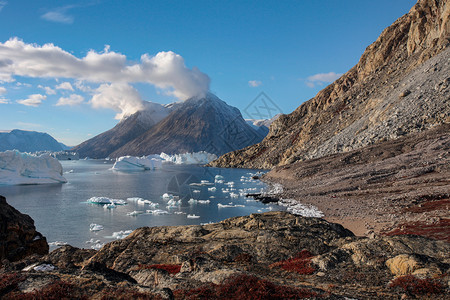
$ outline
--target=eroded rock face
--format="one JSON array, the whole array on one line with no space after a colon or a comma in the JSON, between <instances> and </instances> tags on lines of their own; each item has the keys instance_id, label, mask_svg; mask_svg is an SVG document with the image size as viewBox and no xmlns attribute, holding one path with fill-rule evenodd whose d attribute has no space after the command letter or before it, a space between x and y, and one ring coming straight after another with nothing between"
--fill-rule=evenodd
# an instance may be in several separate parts
<instances>
[{"instance_id":1,"label":"eroded rock face","mask_svg":"<svg viewBox=\"0 0 450 300\"><path fill-rule=\"evenodd\" d=\"M335 153L346 152L386 140L392 140L411 133L423 131L437 125L450 122L450 80L449 43L450 25L449 21L450 7L449 1L419 0L410 12L385 29L378 39L366 49L358 64L333 83L321 91L312 99L303 104L290 114L282 116L272 123L269 134L261 143L224 155L209 165L221 167L270 168L279 165L287 165L293 162L316 158Z\"/></svg>"},{"instance_id":2,"label":"eroded rock face","mask_svg":"<svg viewBox=\"0 0 450 300\"><path fill-rule=\"evenodd\" d=\"M21 213L7 203L5 197L0 196L0 266L2 265L1 260L6 259L12 262L22 259L32 254L44 255L48 253L49 249L46 239L41 233L37 232L35 227L34 222L30 216Z\"/></svg>"}]
</instances>

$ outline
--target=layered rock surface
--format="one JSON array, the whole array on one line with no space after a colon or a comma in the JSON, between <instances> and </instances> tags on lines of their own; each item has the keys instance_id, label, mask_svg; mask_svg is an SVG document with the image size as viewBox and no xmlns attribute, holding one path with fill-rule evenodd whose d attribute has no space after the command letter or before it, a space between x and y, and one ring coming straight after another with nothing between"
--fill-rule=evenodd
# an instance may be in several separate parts
<instances>
[{"instance_id":1,"label":"layered rock surface","mask_svg":"<svg viewBox=\"0 0 450 300\"><path fill-rule=\"evenodd\" d=\"M0 269L0 297L49 297L54 296L96 299L111 298L174 299L190 299L202 297L221 299L236 298L241 286L246 287L240 293L248 293L249 289L261 299L283 299L283 294L293 298L309 298L340 299L347 297L362 299L376 299L399 298L404 291L391 286L389 282L397 276L414 274L418 280L427 280L439 288L428 294L434 299L445 299L450 259L450 247L448 243L415 236L405 236L358 238L341 226L321 219L295 216L285 212L269 212L242 217L231 218L215 224L142 228L136 230L125 239L108 243L99 251L80 249L69 246L64 246L43 257L31 256ZM412 292L409 296L422 296Z\"/></svg>"},{"instance_id":2,"label":"layered rock surface","mask_svg":"<svg viewBox=\"0 0 450 300\"><path fill-rule=\"evenodd\" d=\"M269 134L261 143L222 156L210 165L222 167L269 168L279 165L285 165L298 161L316 158L340 152L346 152L386 140L391 140L409 134L426 130L438 125L450 122L450 78L449 47L450 25L449 21L450 7L449 1L427 0L420 0L409 12L383 31L379 38L366 49L358 64L333 83L321 91L312 99L303 104L290 114L282 116L272 123Z\"/></svg>"},{"instance_id":3,"label":"layered rock surface","mask_svg":"<svg viewBox=\"0 0 450 300\"><path fill-rule=\"evenodd\" d=\"M12 262L17 261L33 254L37 254L44 255L48 253L49 249L46 239L41 233L37 232L35 227L34 222L30 216L21 213L7 203L4 197L0 195L0 266L2 265L2 261L6 259L7 261Z\"/></svg>"}]
</instances>

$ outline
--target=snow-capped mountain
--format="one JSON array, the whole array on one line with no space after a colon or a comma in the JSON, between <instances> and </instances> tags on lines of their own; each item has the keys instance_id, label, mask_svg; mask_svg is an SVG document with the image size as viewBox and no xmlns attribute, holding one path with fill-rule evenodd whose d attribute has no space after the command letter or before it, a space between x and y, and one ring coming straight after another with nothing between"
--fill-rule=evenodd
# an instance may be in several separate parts
<instances>
[{"instance_id":1,"label":"snow-capped mountain","mask_svg":"<svg viewBox=\"0 0 450 300\"><path fill-rule=\"evenodd\" d=\"M172 109L157 103L145 102L145 110L139 111L121 120L115 127L88 140L71 149L78 153L80 157L101 158L105 158L122 146L144 133L167 116Z\"/></svg>"},{"instance_id":2,"label":"snow-capped mountain","mask_svg":"<svg viewBox=\"0 0 450 300\"><path fill-rule=\"evenodd\" d=\"M159 107L163 113L158 115L162 118L158 121L150 114L152 122L145 122L148 110L138 112L119 122L114 128L83 143L72 149L78 152L81 157L101 158L108 157L118 157L126 155L141 156L141 155L158 154L162 152L169 154L204 151L219 155L254 144L262 140L265 135L256 130L245 121L237 108L228 105L210 92L205 98L192 98L181 102Z\"/></svg>"},{"instance_id":3,"label":"snow-capped mountain","mask_svg":"<svg viewBox=\"0 0 450 300\"><path fill-rule=\"evenodd\" d=\"M164 119L145 133L121 147L110 155L112 157L117 157L125 155L142 155L159 153L164 152L170 154L204 151L219 155L254 144L263 139L265 136L261 134L249 125L246 122L237 108L230 106L213 94L209 93L203 98L192 98L178 104L170 114Z\"/></svg>"},{"instance_id":4,"label":"snow-capped mountain","mask_svg":"<svg viewBox=\"0 0 450 300\"><path fill-rule=\"evenodd\" d=\"M257 131L261 134L265 136L269 133L269 128L271 123L277 119L282 114L278 114L273 117L274 118L268 119L245 119L245 121Z\"/></svg>"},{"instance_id":5,"label":"snow-capped mountain","mask_svg":"<svg viewBox=\"0 0 450 300\"><path fill-rule=\"evenodd\" d=\"M4 131L0 132L0 151L12 150L16 149L22 152L51 151L61 151L65 148L57 141L53 137L46 133L33 131L28 131L15 129L10 131Z\"/></svg>"}]
</instances>

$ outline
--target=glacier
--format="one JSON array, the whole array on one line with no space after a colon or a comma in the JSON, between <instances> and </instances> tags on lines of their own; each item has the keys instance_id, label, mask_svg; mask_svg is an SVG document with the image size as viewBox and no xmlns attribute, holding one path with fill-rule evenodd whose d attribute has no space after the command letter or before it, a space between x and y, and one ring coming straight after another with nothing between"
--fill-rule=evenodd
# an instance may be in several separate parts
<instances>
[{"instance_id":1,"label":"glacier","mask_svg":"<svg viewBox=\"0 0 450 300\"><path fill-rule=\"evenodd\" d=\"M27 153L23 153L16 150L8 150L0 153L0 185L15 185L38 184L61 183L65 183L68 181L62 176L63 172L63 169L59 161L48 154L35 155Z\"/></svg>"}]
</instances>

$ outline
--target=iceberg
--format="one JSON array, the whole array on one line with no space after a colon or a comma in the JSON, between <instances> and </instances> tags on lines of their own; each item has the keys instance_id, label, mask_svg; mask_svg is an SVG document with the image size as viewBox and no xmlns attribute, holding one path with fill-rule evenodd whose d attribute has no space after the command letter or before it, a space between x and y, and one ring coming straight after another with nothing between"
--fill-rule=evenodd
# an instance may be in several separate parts
<instances>
[{"instance_id":1,"label":"iceberg","mask_svg":"<svg viewBox=\"0 0 450 300\"><path fill-rule=\"evenodd\" d=\"M135 216L145 213L142 211L135 211L127 213L127 216Z\"/></svg>"},{"instance_id":2,"label":"iceberg","mask_svg":"<svg viewBox=\"0 0 450 300\"><path fill-rule=\"evenodd\" d=\"M0 152L0 185L14 185L37 184L61 183L65 183L68 181L62 176L63 172L63 169L59 161L48 154L34 155L27 153L22 153L16 150L9 150L4 152Z\"/></svg>"},{"instance_id":3,"label":"iceberg","mask_svg":"<svg viewBox=\"0 0 450 300\"><path fill-rule=\"evenodd\" d=\"M206 164L216 159L217 159L217 155L209 153L204 151L189 153L170 155L163 152L160 154L160 158L164 160L166 162L168 162L176 164Z\"/></svg>"},{"instance_id":4,"label":"iceberg","mask_svg":"<svg viewBox=\"0 0 450 300\"><path fill-rule=\"evenodd\" d=\"M218 206L218 208L230 208L245 207L245 205L237 205L239 204L234 205L233 203L225 204L219 204L221 203L217 204Z\"/></svg>"},{"instance_id":5,"label":"iceberg","mask_svg":"<svg viewBox=\"0 0 450 300\"><path fill-rule=\"evenodd\" d=\"M113 170L128 171L134 171L149 170L162 169L162 159L157 155L151 155L149 156L138 157L128 156L123 156L118 158L114 164L112 168Z\"/></svg>"},{"instance_id":6,"label":"iceberg","mask_svg":"<svg viewBox=\"0 0 450 300\"><path fill-rule=\"evenodd\" d=\"M91 197L91 198L87 200L87 202L93 204L106 205L110 205L115 206L113 207L106 207L109 208L114 208L117 205L126 205L127 203L126 201L118 199L113 199L106 197Z\"/></svg>"},{"instance_id":7,"label":"iceberg","mask_svg":"<svg viewBox=\"0 0 450 300\"><path fill-rule=\"evenodd\" d=\"M90 231L100 231L104 229L104 227L103 226L98 224L93 223L91 224L90 225Z\"/></svg>"},{"instance_id":8,"label":"iceberg","mask_svg":"<svg viewBox=\"0 0 450 300\"><path fill-rule=\"evenodd\" d=\"M122 239L126 237L130 234L131 234L133 230L125 230L123 231L113 232L112 236L108 237L110 236L104 237L107 238L118 239Z\"/></svg>"},{"instance_id":9,"label":"iceberg","mask_svg":"<svg viewBox=\"0 0 450 300\"><path fill-rule=\"evenodd\" d=\"M193 214L189 214L188 213L187 218L192 219L196 219L200 218L200 216Z\"/></svg>"},{"instance_id":10,"label":"iceberg","mask_svg":"<svg viewBox=\"0 0 450 300\"><path fill-rule=\"evenodd\" d=\"M154 209L156 210L146 210L147 215L148 214L159 215L169 214L169 212L164 210L158 209Z\"/></svg>"}]
</instances>

